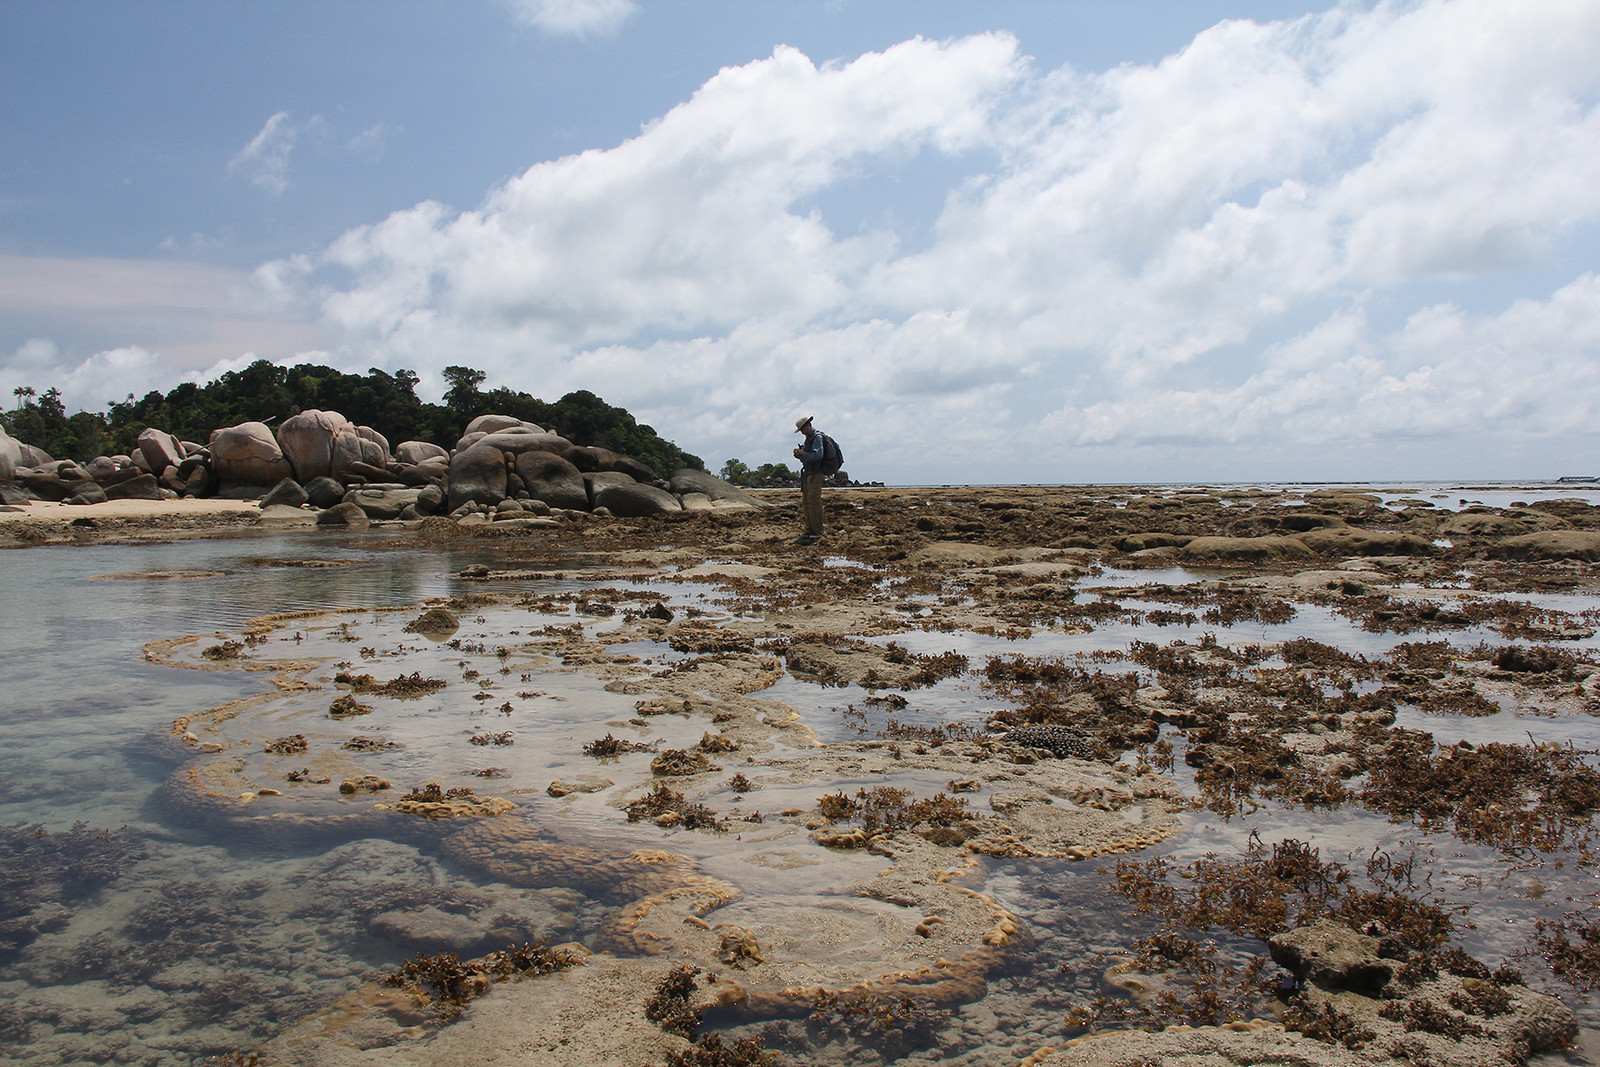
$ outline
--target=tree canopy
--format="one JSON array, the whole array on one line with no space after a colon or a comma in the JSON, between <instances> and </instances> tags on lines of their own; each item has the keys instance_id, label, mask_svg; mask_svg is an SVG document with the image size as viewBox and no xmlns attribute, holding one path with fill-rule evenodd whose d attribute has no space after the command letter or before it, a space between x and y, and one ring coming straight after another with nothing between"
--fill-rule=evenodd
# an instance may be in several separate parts
<instances>
[{"instance_id":1,"label":"tree canopy","mask_svg":"<svg viewBox=\"0 0 1600 1067\"><path fill-rule=\"evenodd\" d=\"M724 464L717 475L724 480L739 485L751 487L767 487L799 484L800 474L784 464L776 463L766 463L752 469L740 459L730 458Z\"/></svg>"},{"instance_id":2,"label":"tree canopy","mask_svg":"<svg viewBox=\"0 0 1600 1067\"><path fill-rule=\"evenodd\" d=\"M14 388L15 409L0 413L0 421L14 438L41 448L55 458L85 461L98 455L130 452L143 429L155 426L183 440L206 443L212 430L254 420L272 424L308 408L338 411L354 423L373 427L394 443L418 439L451 448L470 419L491 412L508 414L559 432L577 444L604 447L642 461L664 476L681 467L705 470L703 461L659 436L651 426L638 424L631 414L584 389L566 394L552 404L504 386L483 393L484 371L453 365L444 372L450 386L443 405L423 402L414 394L418 376L409 369L388 373L373 367L363 376L307 363L285 368L260 359L203 385L183 383L164 394L157 391L108 403L106 411L66 414L57 388L39 394L31 385Z\"/></svg>"}]
</instances>

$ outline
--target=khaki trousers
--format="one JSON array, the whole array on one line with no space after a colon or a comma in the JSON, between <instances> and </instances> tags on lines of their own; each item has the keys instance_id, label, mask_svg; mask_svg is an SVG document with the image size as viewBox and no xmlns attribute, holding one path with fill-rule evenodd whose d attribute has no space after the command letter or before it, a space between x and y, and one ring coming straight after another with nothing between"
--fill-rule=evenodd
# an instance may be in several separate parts
<instances>
[{"instance_id":1,"label":"khaki trousers","mask_svg":"<svg viewBox=\"0 0 1600 1067\"><path fill-rule=\"evenodd\" d=\"M802 497L806 534L820 536L823 532L823 515L822 492L824 476L820 474L810 474L802 476Z\"/></svg>"}]
</instances>

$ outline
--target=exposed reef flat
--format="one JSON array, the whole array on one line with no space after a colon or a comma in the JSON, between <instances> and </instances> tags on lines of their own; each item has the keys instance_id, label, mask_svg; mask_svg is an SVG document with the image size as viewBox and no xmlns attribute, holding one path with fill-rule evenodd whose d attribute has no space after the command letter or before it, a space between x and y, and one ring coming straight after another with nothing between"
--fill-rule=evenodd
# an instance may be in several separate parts
<instances>
[{"instance_id":1,"label":"exposed reef flat","mask_svg":"<svg viewBox=\"0 0 1600 1067\"><path fill-rule=\"evenodd\" d=\"M1600 509L1576 499L1443 508L1391 493L1022 488L830 490L826 540L799 547L793 508L610 519L577 514L537 527L431 519L383 543L395 551L473 548L484 561L456 570L456 594L404 607L267 615L236 631L152 641L146 656L178 669L260 672L263 693L182 716L149 742L173 767L158 799L167 819L245 840L338 847L369 839L392 840L496 885L583 899L591 917L575 967L514 981L480 975L458 1018L441 1026L437 992L369 984L265 1046L263 1063L641 1063L710 1053L691 1041L713 1031L843 1062L871 1054L908 1063L1251 1063L1268 1047L1288 1064L1448 1062L1451 1045L1476 1062L1513 1064L1569 1040L1575 1020L1597 1025L1584 990L1590 898L1554 903L1594 872L1595 754L1528 734L1600 715L1595 633ZM1489 900L1448 899L1395 851L1402 828L1478 854L1499 879L1574 877L1513 935L1467 933ZM1109 953L1091 931L1075 949L1046 915L1047 883L1054 865L1115 871L1110 908L1149 918L1142 936ZM1313 830L1336 811L1395 828L1363 872ZM1206 866L1196 826L1263 815L1279 833ZM1340 930L1339 966L1304 965L1303 939L1325 922ZM651 1005L683 973L690 1024L673 1029ZM1438 725L1502 721L1513 722L1463 744Z\"/></svg>"}]
</instances>

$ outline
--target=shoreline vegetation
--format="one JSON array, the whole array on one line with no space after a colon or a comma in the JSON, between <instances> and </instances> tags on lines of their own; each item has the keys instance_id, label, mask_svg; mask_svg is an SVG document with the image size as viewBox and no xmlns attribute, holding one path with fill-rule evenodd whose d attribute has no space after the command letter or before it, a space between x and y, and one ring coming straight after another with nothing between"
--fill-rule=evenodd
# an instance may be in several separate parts
<instances>
[{"instance_id":1,"label":"shoreline vegetation","mask_svg":"<svg viewBox=\"0 0 1600 1067\"><path fill-rule=\"evenodd\" d=\"M704 470L704 462L660 437L652 427L638 424L632 415L585 390L573 391L552 404L505 386L482 391L486 373L463 365L447 367L443 374L450 386L440 404L427 403L415 396L418 375L405 369L391 374L372 367L364 377L313 364L282 367L259 359L241 370L229 372L206 384L183 383L164 394L158 391L107 403L105 411L67 414L58 389L14 388L15 409L0 413L0 430L49 454L51 458L85 463L99 455L133 454L142 431L154 427L182 440L205 442L214 429L250 422L273 425L306 409L338 410L353 424L377 427L390 441L418 440L447 448L457 440L461 427L480 415L493 412L560 429L577 444L603 447L638 459L661 474L683 467Z\"/></svg>"},{"instance_id":2,"label":"shoreline vegetation","mask_svg":"<svg viewBox=\"0 0 1600 1067\"><path fill-rule=\"evenodd\" d=\"M259 1033L233 1063L466 1065L513 1044L533 1063L722 1064L876 1056L881 1062L1050 1065L1257 1061L1265 1050L1313 1065L1516 1065L1596 1032L1600 931L1593 919L1600 753L1533 735L1600 714L1600 507L1578 496L1442 508L1422 496L1384 496L1355 487L843 486L829 491L824 541L800 547L794 490L747 490L689 466L669 471L503 412L476 416L450 447L397 447L337 412L306 409L253 439L255 468L230 457L216 433L197 449L145 427L131 455L15 466L0 542L16 548L297 529L349 532L378 527L392 552L473 546L494 555L455 574L461 592L406 612L269 615L236 634L151 642L145 657L178 669L279 671L278 692L182 717L159 742L172 768L157 805L173 822L264 842L406 836L486 880L591 893L604 919L587 943L506 945L487 955L432 951L281 1032ZM1109 958L981 887L984 870L1023 862L1099 865L1123 912L1149 925ZM443 714L503 714L507 725L463 732L459 762L477 776L409 782L378 730L422 698ZM632 703L562 753L508 725L545 671ZM1397 852L1403 834L1481 849L1509 887L1538 869L1542 889L1443 894L1426 862ZM760 695L783 679L853 693L861 739L823 742L796 709ZM1308 828L1203 857L1187 839L1204 820L1243 825L1262 812ZM772 869L839 863L858 873L850 893L810 887L774 911L760 900ZM1345 810L1394 827L1361 860L1317 839L1319 820ZM1518 720L1500 739L1475 744L1408 726L1419 713L1433 721ZM1473 932L1515 899L1539 906L1514 947ZM972 689L973 713L945 722L918 705L950 679ZM67 504L88 483L156 485L154 497ZM833 959L805 922L844 924L862 950ZM549 826L606 827L581 847L519 817L534 795ZM1122 633L1081 654L1035 653L1029 641L1084 638ZM1376 642L1303 637L1295 620L1315 616ZM461 678L425 674L414 660L442 640ZM577 593L507 592L547 576L583 583ZM685 581L710 590L703 606L671 600ZM361 731L278 727L354 717ZM213 480L210 496L180 492L201 469ZM555 771L554 759L592 761L601 773ZM9 921L26 947L31 903ZM661 663L617 650L659 646Z\"/></svg>"}]
</instances>

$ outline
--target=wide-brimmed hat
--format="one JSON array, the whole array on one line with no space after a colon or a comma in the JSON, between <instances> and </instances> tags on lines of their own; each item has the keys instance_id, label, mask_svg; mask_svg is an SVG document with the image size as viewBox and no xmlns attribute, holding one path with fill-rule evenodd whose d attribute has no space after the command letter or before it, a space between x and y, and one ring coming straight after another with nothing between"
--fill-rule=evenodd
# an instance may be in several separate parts
<instances>
[{"instance_id":1,"label":"wide-brimmed hat","mask_svg":"<svg viewBox=\"0 0 1600 1067\"><path fill-rule=\"evenodd\" d=\"M808 415L797 420L795 424L795 432L804 432L808 426L812 423L814 417Z\"/></svg>"}]
</instances>

